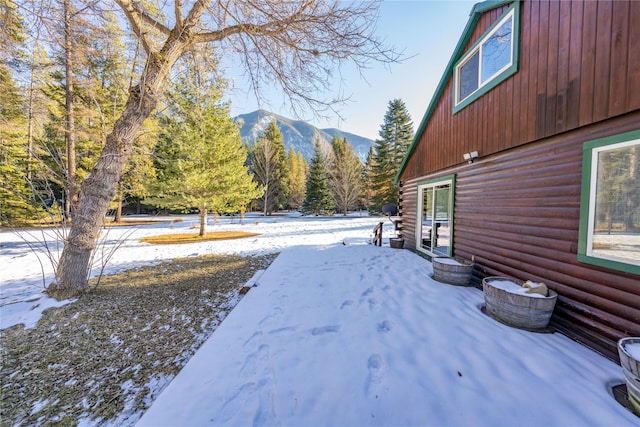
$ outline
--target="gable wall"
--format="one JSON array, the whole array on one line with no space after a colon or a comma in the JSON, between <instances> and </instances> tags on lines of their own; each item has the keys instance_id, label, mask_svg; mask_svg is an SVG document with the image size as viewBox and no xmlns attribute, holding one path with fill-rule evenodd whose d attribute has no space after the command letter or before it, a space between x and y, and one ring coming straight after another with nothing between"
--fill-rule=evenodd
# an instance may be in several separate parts
<instances>
[{"instance_id":1,"label":"gable wall","mask_svg":"<svg viewBox=\"0 0 640 427\"><path fill-rule=\"evenodd\" d=\"M562 1L523 1L521 5L520 59L518 72L456 114L452 115L452 96L453 78L449 79L444 91L401 177L402 181L463 163L463 153L476 150L483 156L488 155L635 110L640 109L640 2L634 1ZM466 47L466 51L509 6L504 6L484 13L480 18Z\"/></svg>"},{"instance_id":2,"label":"gable wall","mask_svg":"<svg viewBox=\"0 0 640 427\"><path fill-rule=\"evenodd\" d=\"M478 286L483 276L500 275L543 281L560 294L553 318L553 326L613 359L617 359L616 342L622 336L640 335L640 281L639 276L577 262L577 255L583 145L586 141L609 136L640 128L640 2L523 2L521 12L520 71L455 115L451 112L451 78L400 178L401 191L400 202L405 248L415 248L417 182L451 174L456 174L453 255L475 260L474 283ZM483 14L469 42L469 47L504 12L505 7ZM480 151L480 158L471 165L463 161L463 152Z\"/></svg>"}]
</instances>

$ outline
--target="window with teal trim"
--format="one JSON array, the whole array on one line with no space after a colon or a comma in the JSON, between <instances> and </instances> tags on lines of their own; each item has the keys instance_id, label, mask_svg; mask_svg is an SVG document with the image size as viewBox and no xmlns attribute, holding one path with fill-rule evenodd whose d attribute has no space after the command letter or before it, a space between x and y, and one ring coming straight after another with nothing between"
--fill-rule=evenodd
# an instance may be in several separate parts
<instances>
[{"instance_id":1,"label":"window with teal trim","mask_svg":"<svg viewBox=\"0 0 640 427\"><path fill-rule=\"evenodd\" d=\"M581 208L580 239L578 252L580 261L629 272L640 274L640 130L611 137L588 142L584 146L583 174Z\"/></svg>"},{"instance_id":2,"label":"window with teal trim","mask_svg":"<svg viewBox=\"0 0 640 427\"><path fill-rule=\"evenodd\" d=\"M517 71L517 48L519 21L517 2L511 6L456 64L454 68L454 113L460 110Z\"/></svg>"}]
</instances>

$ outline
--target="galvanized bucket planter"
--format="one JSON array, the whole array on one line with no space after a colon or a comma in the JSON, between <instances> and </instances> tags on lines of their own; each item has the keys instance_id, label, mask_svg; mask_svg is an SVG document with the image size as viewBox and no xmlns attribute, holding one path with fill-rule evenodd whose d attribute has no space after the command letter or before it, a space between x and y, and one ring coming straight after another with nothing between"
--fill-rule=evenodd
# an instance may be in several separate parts
<instances>
[{"instance_id":1,"label":"galvanized bucket planter","mask_svg":"<svg viewBox=\"0 0 640 427\"><path fill-rule=\"evenodd\" d=\"M618 340L618 350L627 388L629 400L635 410L636 414L640 416L640 337L629 337Z\"/></svg>"},{"instance_id":2,"label":"galvanized bucket planter","mask_svg":"<svg viewBox=\"0 0 640 427\"><path fill-rule=\"evenodd\" d=\"M395 237L397 238L390 238L390 246L391 248L402 249L404 246L404 240L403 238L399 238Z\"/></svg>"},{"instance_id":3,"label":"galvanized bucket planter","mask_svg":"<svg viewBox=\"0 0 640 427\"><path fill-rule=\"evenodd\" d=\"M544 330L548 325L557 300L557 293L549 288L547 297L539 294L530 294L516 290L525 283L521 280L495 276L483 278L483 289L486 313L497 320L510 326L527 330L537 331ZM512 282L514 290L509 291L504 289L504 282Z\"/></svg>"},{"instance_id":4,"label":"galvanized bucket planter","mask_svg":"<svg viewBox=\"0 0 640 427\"><path fill-rule=\"evenodd\" d=\"M435 257L432 259L433 273L433 278L436 280L441 282L458 286L469 286L471 279L474 266L474 263L458 257Z\"/></svg>"}]
</instances>

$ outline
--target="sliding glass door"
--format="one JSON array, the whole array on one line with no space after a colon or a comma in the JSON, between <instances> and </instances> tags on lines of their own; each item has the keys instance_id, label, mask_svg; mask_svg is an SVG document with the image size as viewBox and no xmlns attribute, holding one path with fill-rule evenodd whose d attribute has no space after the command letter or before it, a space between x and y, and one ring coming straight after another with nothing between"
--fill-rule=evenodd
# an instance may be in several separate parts
<instances>
[{"instance_id":1,"label":"sliding glass door","mask_svg":"<svg viewBox=\"0 0 640 427\"><path fill-rule=\"evenodd\" d=\"M422 182L418 186L418 194L416 238L416 250L430 256L448 256L452 255L454 177L450 176L433 181Z\"/></svg>"}]
</instances>

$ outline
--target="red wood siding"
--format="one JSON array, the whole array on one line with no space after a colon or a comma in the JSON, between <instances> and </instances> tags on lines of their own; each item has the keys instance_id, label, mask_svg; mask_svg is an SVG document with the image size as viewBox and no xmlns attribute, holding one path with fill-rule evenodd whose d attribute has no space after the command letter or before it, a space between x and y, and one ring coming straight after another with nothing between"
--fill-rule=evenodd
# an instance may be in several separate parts
<instances>
[{"instance_id":1,"label":"red wood siding","mask_svg":"<svg viewBox=\"0 0 640 427\"><path fill-rule=\"evenodd\" d=\"M485 156L616 116L640 108L640 2L636 1L522 1L521 7L520 56L519 71L501 84L456 114L452 114L452 77L449 81L401 177L404 181L463 163L463 153L475 150ZM504 6L482 14L466 48L469 48L509 6Z\"/></svg>"},{"instance_id":2,"label":"red wood siding","mask_svg":"<svg viewBox=\"0 0 640 427\"><path fill-rule=\"evenodd\" d=\"M417 182L443 175L456 174L454 210L454 255L475 260L474 283L479 286L481 278L490 275L505 275L517 278L542 281L558 292L559 300L554 313L553 324L558 329L613 359L617 358L616 341L623 336L640 336L640 277L577 262L583 142L636 129L640 124L640 110L619 117L483 158L477 162L403 182L402 209L403 231L407 248L415 248L415 238Z\"/></svg>"}]
</instances>

